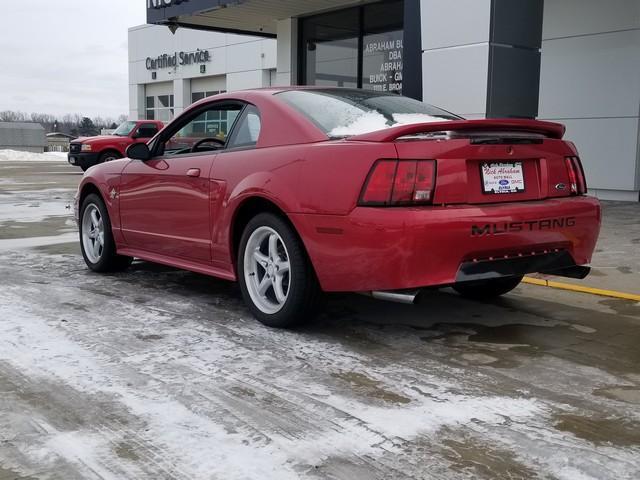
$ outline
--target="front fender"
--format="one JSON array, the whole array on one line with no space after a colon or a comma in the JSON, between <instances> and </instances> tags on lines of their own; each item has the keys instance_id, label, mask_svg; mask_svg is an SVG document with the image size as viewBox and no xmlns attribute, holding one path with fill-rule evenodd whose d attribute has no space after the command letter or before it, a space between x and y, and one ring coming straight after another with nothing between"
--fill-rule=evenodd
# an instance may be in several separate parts
<instances>
[{"instance_id":1,"label":"front fender","mask_svg":"<svg viewBox=\"0 0 640 480\"><path fill-rule=\"evenodd\" d=\"M78 191L76 196L77 212L77 221L79 218L79 210L81 207L81 202L92 190L96 189L104 202L108 212L115 240L118 245L124 243L121 233L120 216L119 193L122 172L130 160L125 159L94 166L88 170L83 177L78 187Z\"/></svg>"}]
</instances>

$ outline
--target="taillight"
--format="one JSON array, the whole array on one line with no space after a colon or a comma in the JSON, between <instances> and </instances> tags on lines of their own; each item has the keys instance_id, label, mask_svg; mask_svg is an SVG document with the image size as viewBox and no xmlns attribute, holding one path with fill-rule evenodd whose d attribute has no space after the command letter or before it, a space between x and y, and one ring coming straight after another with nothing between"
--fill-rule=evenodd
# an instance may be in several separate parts
<instances>
[{"instance_id":1,"label":"taillight","mask_svg":"<svg viewBox=\"0 0 640 480\"><path fill-rule=\"evenodd\" d=\"M426 204L431 204L435 183L436 164L434 160L378 160L371 169L360 196L359 205L368 206L380 206Z\"/></svg>"},{"instance_id":2,"label":"taillight","mask_svg":"<svg viewBox=\"0 0 640 480\"><path fill-rule=\"evenodd\" d=\"M370 172L364 189L361 196L360 203L369 204L386 204L390 199L393 187L393 181L397 166L397 161L389 161L383 160L376 163Z\"/></svg>"},{"instance_id":3,"label":"taillight","mask_svg":"<svg viewBox=\"0 0 640 480\"><path fill-rule=\"evenodd\" d=\"M583 166L579 157L573 157L573 164L574 164L578 180L578 194L586 194L588 189L587 187L586 176L585 177Z\"/></svg>"},{"instance_id":4,"label":"taillight","mask_svg":"<svg viewBox=\"0 0 640 480\"><path fill-rule=\"evenodd\" d=\"M435 181L436 165L435 161L419 161L418 164L417 169L415 186L413 198L415 202L431 202L435 185Z\"/></svg>"},{"instance_id":5,"label":"taillight","mask_svg":"<svg viewBox=\"0 0 640 480\"><path fill-rule=\"evenodd\" d=\"M577 157L571 156L573 157L565 157L565 163L569 177L571 194L583 195L587 193L587 186L583 168L580 159Z\"/></svg>"}]
</instances>

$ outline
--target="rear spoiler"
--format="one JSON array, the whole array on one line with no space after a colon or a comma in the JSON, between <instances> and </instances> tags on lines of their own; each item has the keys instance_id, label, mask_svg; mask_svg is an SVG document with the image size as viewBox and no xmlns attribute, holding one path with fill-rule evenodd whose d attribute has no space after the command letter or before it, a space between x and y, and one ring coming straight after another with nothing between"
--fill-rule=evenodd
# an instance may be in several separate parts
<instances>
[{"instance_id":1,"label":"rear spoiler","mask_svg":"<svg viewBox=\"0 0 640 480\"><path fill-rule=\"evenodd\" d=\"M460 132L467 131L477 133L484 131L491 132L499 131L504 132L516 132L536 134L555 139L562 139L565 132L565 126L558 123L534 120L514 119L481 119L479 120L461 120L400 125L383 130L347 137L351 141L388 142L407 136L440 132Z\"/></svg>"}]
</instances>

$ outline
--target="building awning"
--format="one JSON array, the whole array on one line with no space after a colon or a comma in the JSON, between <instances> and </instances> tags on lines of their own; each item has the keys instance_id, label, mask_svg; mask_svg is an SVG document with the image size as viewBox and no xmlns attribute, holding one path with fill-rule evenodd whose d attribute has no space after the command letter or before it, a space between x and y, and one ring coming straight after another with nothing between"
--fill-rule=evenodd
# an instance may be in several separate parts
<instances>
[{"instance_id":1,"label":"building awning","mask_svg":"<svg viewBox=\"0 0 640 480\"><path fill-rule=\"evenodd\" d=\"M148 24L170 25L190 28L256 35L268 37L275 37L277 32L277 20L308 15L338 8L366 3L366 1L348 0L147 0L147 20Z\"/></svg>"}]
</instances>

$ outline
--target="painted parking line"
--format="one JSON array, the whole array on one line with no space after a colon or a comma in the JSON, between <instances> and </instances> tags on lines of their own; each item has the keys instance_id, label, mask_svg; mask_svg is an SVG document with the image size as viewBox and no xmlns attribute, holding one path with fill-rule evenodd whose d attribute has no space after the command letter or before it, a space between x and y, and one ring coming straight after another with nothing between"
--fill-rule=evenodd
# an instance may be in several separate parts
<instances>
[{"instance_id":1,"label":"painted parking line","mask_svg":"<svg viewBox=\"0 0 640 480\"><path fill-rule=\"evenodd\" d=\"M579 285L561 282L547 280L529 277L524 277L523 283L571 291L609 297L622 299L640 302L640 295L610 290L606 290Z\"/></svg>"}]
</instances>

